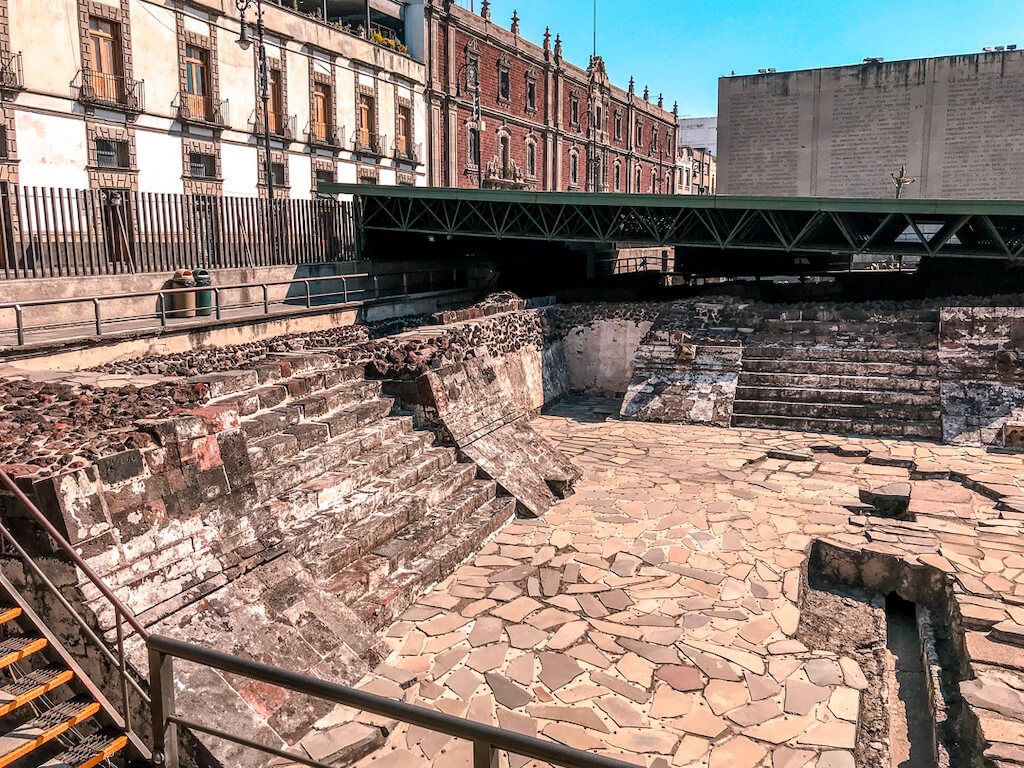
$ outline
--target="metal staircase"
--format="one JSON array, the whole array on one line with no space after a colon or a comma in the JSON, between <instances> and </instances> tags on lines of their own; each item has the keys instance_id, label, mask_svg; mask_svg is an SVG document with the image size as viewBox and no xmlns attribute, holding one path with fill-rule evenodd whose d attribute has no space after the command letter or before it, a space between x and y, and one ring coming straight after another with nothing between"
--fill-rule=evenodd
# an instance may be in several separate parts
<instances>
[{"instance_id":1,"label":"metal staircase","mask_svg":"<svg viewBox=\"0 0 1024 768\"><path fill-rule=\"evenodd\" d=\"M20 768L88 768L111 764L110 759L123 752L128 743L126 732L107 715L113 708L84 672L66 648L31 609L6 577L0 574L0 600L4 601L0 613L0 674L4 679L0 695L0 768L16 764Z\"/></svg>"}]
</instances>

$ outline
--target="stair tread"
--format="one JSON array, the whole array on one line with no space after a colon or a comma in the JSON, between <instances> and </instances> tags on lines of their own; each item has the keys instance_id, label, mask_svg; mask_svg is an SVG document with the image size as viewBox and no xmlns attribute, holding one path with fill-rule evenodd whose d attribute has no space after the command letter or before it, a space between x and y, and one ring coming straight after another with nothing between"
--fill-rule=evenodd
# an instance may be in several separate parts
<instances>
[{"instance_id":1,"label":"stair tread","mask_svg":"<svg viewBox=\"0 0 1024 768\"><path fill-rule=\"evenodd\" d=\"M42 764L39 768L92 768L122 750L127 744L127 736L113 729L109 729L90 735L74 746L64 751Z\"/></svg>"},{"instance_id":2,"label":"stair tread","mask_svg":"<svg viewBox=\"0 0 1024 768\"><path fill-rule=\"evenodd\" d=\"M53 664L33 670L0 688L0 716L5 715L43 694L68 682L73 678L73 673L67 668L57 664Z\"/></svg>"},{"instance_id":3,"label":"stair tread","mask_svg":"<svg viewBox=\"0 0 1024 768\"><path fill-rule=\"evenodd\" d=\"M22 614L22 609L17 606L0 606L0 624L4 624L18 617Z\"/></svg>"},{"instance_id":4,"label":"stair tread","mask_svg":"<svg viewBox=\"0 0 1024 768\"><path fill-rule=\"evenodd\" d=\"M98 703L83 695L79 695L55 706L8 732L0 737L0 768L9 765L43 744L59 736L70 728L95 715L100 708Z\"/></svg>"},{"instance_id":5,"label":"stair tread","mask_svg":"<svg viewBox=\"0 0 1024 768\"><path fill-rule=\"evenodd\" d=\"M16 635L3 639L0 643L0 668L5 667L42 649L47 646L47 639L32 635Z\"/></svg>"}]
</instances>

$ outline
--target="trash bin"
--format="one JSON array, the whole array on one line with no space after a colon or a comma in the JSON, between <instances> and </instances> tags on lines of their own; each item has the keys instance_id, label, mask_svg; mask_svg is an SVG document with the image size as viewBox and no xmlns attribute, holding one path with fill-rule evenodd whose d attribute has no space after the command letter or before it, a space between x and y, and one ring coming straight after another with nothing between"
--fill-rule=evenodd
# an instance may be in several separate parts
<instances>
[{"instance_id":1,"label":"trash bin","mask_svg":"<svg viewBox=\"0 0 1024 768\"><path fill-rule=\"evenodd\" d=\"M195 292L170 293L171 311L167 314L173 318L190 318L195 316L196 296ZM172 289L192 288L196 285L191 270L185 269L180 269L175 271L170 281Z\"/></svg>"},{"instance_id":2,"label":"trash bin","mask_svg":"<svg viewBox=\"0 0 1024 768\"><path fill-rule=\"evenodd\" d=\"M210 316L212 312L213 290L196 291L196 299L195 303L197 316ZM192 272L196 287L212 286L212 277L207 270L200 268Z\"/></svg>"}]
</instances>

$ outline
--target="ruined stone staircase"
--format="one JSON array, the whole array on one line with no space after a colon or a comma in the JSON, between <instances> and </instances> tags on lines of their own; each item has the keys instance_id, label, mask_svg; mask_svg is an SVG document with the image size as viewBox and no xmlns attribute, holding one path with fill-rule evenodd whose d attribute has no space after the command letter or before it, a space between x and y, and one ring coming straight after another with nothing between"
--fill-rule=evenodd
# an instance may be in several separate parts
<instances>
[{"instance_id":1,"label":"ruined stone staircase","mask_svg":"<svg viewBox=\"0 0 1024 768\"><path fill-rule=\"evenodd\" d=\"M109 765L108 760L124 750L128 742L127 736L114 726L100 722L103 717L101 705L82 684L81 673L64 647L37 619L10 601L0 607L0 674L4 679L0 686L0 768L90 768L101 765ZM1 599L10 600L11 595L3 595Z\"/></svg>"},{"instance_id":2,"label":"ruined stone staircase","mask_svg":"<svg viewBox=\"0 0 1024 768\"><path fill-rule=\"evenodd\" d=\"M498 495L495 482L478 477L476 464L458 462L454 448L434 445L434 433L414 430L411 416L391 415L395 400L381 396L381 382L362 379L360 367L338 367L334 355L301 354L277 356L272 364L291 374L276 380L270 367L257 373L268 376L260 385L211 401L212 408L227 405L237 409L255 484L260 539L281 544L374 630L388 623L426 587L441 579L515 513L515 498Z\"/></svg>"},{"instance_id":3,"label":"ruined stone staircase","mask_svg":"<svg viewBox=\"0 0 1024 768\"><path fill-rule=\"evenodd\" d=\"M870 319L839 319L824 312L794 319L784 316L763 319L746 338L733 409L732 425L850 434L931 439L942 439L938 370L938 313L925 310L895 313Z\"/></svg>"}]
</instances>

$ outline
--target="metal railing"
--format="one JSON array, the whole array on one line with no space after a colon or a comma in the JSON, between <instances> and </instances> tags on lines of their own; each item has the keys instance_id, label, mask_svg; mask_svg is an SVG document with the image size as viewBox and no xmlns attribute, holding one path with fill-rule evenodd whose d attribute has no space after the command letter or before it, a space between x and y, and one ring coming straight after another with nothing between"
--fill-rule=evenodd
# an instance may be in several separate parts
<instances>
[{"instance_id":1,"label":"metal railing","mask_svg":"<svg viewBox=\"0 0 1024 768\"><path fill-rule=\"evenodd\" d=\"M633 768L632 764L548 741L307 676L163 636L150 634L128 607L113 592L9 476L0 469L0 482L23 506L31 518L50 536L56 547L109 602L118 618L118 666L124 698L124 713L118 713L83 671L80 678L116 725L125 730L133 747L146 759L163 768L179 768L178 726L196 733L204 733L272 756L319 768L333 768L328 764L291 751L274 748L179 714L175 704L174 658L327 701L473 742L473 768L495 768L499 750L567 768ZM125 660L122 621L131 627L147 647L149 659L149 697L133 678ZM152 731L152 749L148 749L131 726L128 690L129 680L149 707ZM46 578L13 537L0 525L8 542L13 544L66 610L72 611L89 638L104 645L61 594L59 588ZM18 595L4 578L0 584Z\"/></svg>"},{"instance_id":2,"label":"metal railing","mask_svg":"<svg viewBox=\"0 0 1024 768\"><path fill-rule=\"evenodd\" d=\"M407 297L414 293L432 293L470 288L468 273L464 271L460 285L458 268L442 268L373 274L363 273L249 283L161 289L126 293L0 303L0 311L14 311L15 327L0 328L0 347L4 335L15 334L18 347L27 344L29 331L70 331L82 327L90 329L77 337L101 336L125 330L140 331L189 324L169 322L175 320L192 320L195 326L194 309L175 306L174 297L208 292L212 294L208 314L221 321L231 311L258 308L262 311L231 315L236 319L244 319L253 315L270 316L272 307L290 307L287 312L294 313L298 302L304 310L312 310L314 306L372 302ZM25 309L63 305L90 305L92 310L91 318L29 325L25 318ZM102 310L105 302L145 299L151 297L156 300L157 308L152 312L106 317ZM221 296L229 291L261 292L261 299L226 303ZM301 292L270 299L270 288L279 286L301 286ZM341 290L314 292L311 287L318 284L341 281ZM381 289L383 278L397 278L394 293ZM372 287L351 287L349 280L368 281ZM77 336L64 334L60 336L63 341ZM426 280L409 279L424 274ZM148 325L137 325L141 321L153 321Z\"/></svg>"},{"instance_id":3,"label":"metal railing","mask_svg":"<svg viewBox=\"0 0 1024 768\"><path fill-rule=\"evenodd\" d=\"M79 92L78 97L83 103L124 109L129 112L142 112L145 107L144 82L128 77L84 68L79 71Z\"/></svg>"},{"instance_id":4,"label":"metal railing","mask_svg":"<svg viewBox=\"0 0 1024 768\"><path fill-rule=\"evenodd\" d=\"M344 145L344 139L345 131L344 127L336 127L332 122L312 121L308 133L309 142L313 144L335 147L340 147Z\"/></svg>"},{"instance_id":5,"label":"metal railing","mask_svg":"<svg viewBox=\"0 0 1024 768\"><path fill-rule=\"evenodd\" d=\"M0 52L0 88L7 90L20 90L24 88L24 83L22 63L22 55L20 51L15 53L9 52Z\"/></svg>"},{"instance_id":6,"label":"metal railing","mask_svg":"<svg viewBox=\"0 0 1024 768\"><path fill-rule=\"evenodd\" d=\"M386 144L386 135L366 131L358 128L353 134L351 142L352 143L353 151L357 152L383 155Z\"/></svg>"},{"instance_id":7,"label":"metal railing","mask_svg":"<svg viewBox=\"0 0 1024 768\"><path fill-rule=\"evenodd\" d=\"M199 95L183 91L179 95L178 117L184 121L205 123L222 126L227 124L227 117L228 101L214 98L211 96Z\"/></svg>"}]
</instances>

